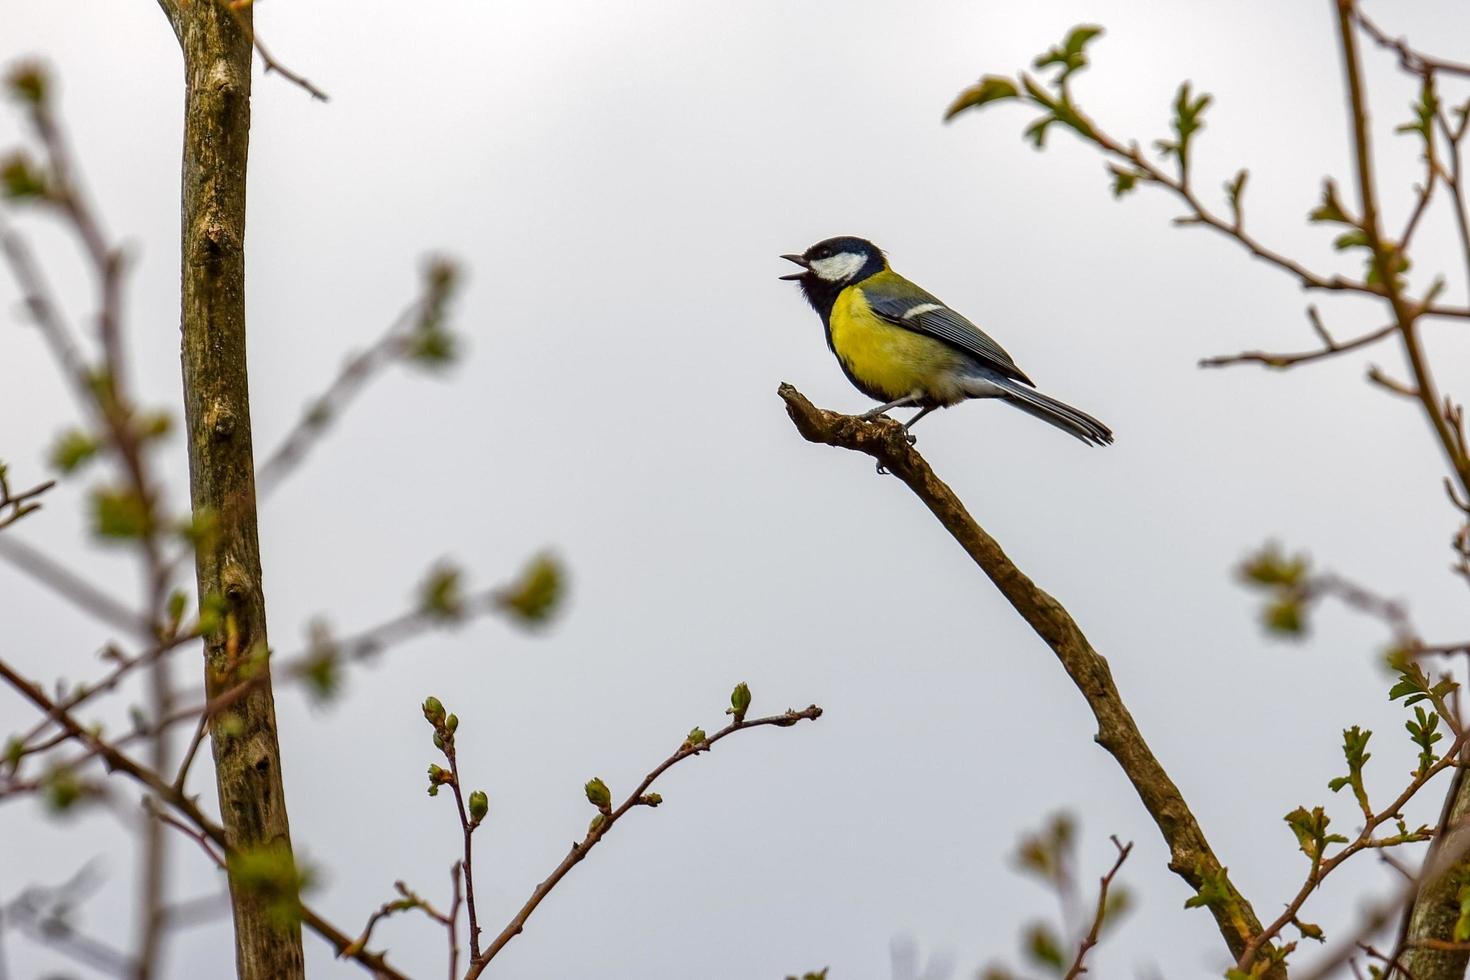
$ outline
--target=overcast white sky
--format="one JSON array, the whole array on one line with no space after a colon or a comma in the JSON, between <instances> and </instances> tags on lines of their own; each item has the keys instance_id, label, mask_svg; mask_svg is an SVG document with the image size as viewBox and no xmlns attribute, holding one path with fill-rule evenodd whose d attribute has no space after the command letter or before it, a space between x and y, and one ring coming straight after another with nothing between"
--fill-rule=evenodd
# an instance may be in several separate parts
<instances>
[{"instance_id":1,"label":"overcast white sky","mask_svg":"<svg viewBox=\"0 0 1470 980\"><path fill-rule=\"evenodd\" d=\"M400 370L376 385L301 472L264 504L261 529L273 643L291 650L314 615L350 631L404 608L426 566L448 555L489 585L547 546L572 568L572 600L556 628L536 637L492 621L421 641L352 676L345 701L321 710L293 690L277 697L296 850L324 870L317 904L349 932L402 880L442 902L459 839L449 800L424 795L424 768L434 757L417 703L432 692L459 713L462 765L492 802L475 861L483 920L497 932L592 816L580 786L595 774L623 793L694 725L717 726L731 685L748 680L759 713L817 702L829 712L816 726L742 734L662 780L663 808L631 815L550 897L492 971L498 977L776 977L829 964L836 980L885 977L894 936L954 961L958 977L1015 948L1019 927L1054 908L1008 861L1018 835L1061 807L1081 813L1086 876L1106 869L1111 832L1138 844L1124 872L1136 911L1096 957L1095 976L1218 976L1226 961L1212 922L1165 867L1166 850L1052 656L899 482L874 476L870 461L801 442L774 393L783 379L834 409L863 410L777 257L835 233L869 236L907 273L996 335L1040 386L1109 423L1117 445L1094 451L1002 405L970 404L925 420L919 447L1021 566L1066 604L1111 665L1130 707L1244 893L1272 917L1306 870L1281 814L1319 802L1351 829L1354 805L1327 792L1347 724L1376 729L1370 789L1397 790L1414 758L1374 660L1383 631L1334 609L1304 645L1267 643L1230 568L1273 535L1362 581L1404 597L1428 637L1464 634L1464 589L1446 571L1453 520L1439 487L1440 461L1416 411L1361 382L1367 362L1400 367L1391 349L1289 374L1199 372L1197 357L1249 347L1310 347L1300 291L1206 232L1170 228L1174 205L1148 192L1114 203L1097 157L1060 130L1040 156L1018 138L1028 114L1013 107L941 126L942 108L982 72L1016 70L1081 21L1107 26L1076 94L1110 132L1146 141L1166 134L1168 101L1182 78L1216 95L1196 156L1202 193L1249 165L1248 214L1261 237L1322 267L1351 270L1303 220L1324 174L1345 175L1345 126L1329 3L692 2L273 0L256 21L275 53L332 94L327 105L256 71L250 181L248 296L256 448L271 447L351 349L368 344L414 291L421 257L442 249L470 270L454 315L470 357L445 383ZM109 229L134 245L128 307L138 384L160 405L177 405L177 210L182 85L176 43L152 1L0 0L0 64L38 54L58 76L64 114ZM58 826L27 802L0 808L0 896L98 858L111 878L82 921L119 943L131 936L131 841L100 814ZM74 412L37 335L14 315L0 336L0 453L25 480ZM82 677L107 632L0 564L1 653L40 678ZM130 564L84 546L79 481L15 531L131 595ZM1398 220L1418 168L1413 143L1385 135L1416 93L1376 52L1371 60L1388 204ZM1367 858L1307 907L1306 917L1341 937L1363 898L1389 880ZM223 924L178 935L168 951L171 976L224 976L232 954ZM417 975L441 972L443 941L436 928L406 916L379 928L397 963ZM1470 30L1464 7L1439 1L1380 11L1388 26L1436 45ZM53 226L28 222L58 280L86 310L75 253ZM1446 389L1470 388L1463 328L1441 324L1430 338ZM1449 223L1424 228L1420 272L1442 268L1465 301ZM176 849L181 895L219 888L202 855ZM12 940L11 969L33 977L66 961ZM1334 327L1374 326L1381 313L1328 299L1322 309ZM315 976L355 976L308 936ZM29 723L17 699L0 693L0 734ZM0 147L20 139L13 112L2 114ZM174 440L166 462L181 478L184 448ZM17 309L15 286L2 280L0 307Z\"/></svg>"}]
</instances>

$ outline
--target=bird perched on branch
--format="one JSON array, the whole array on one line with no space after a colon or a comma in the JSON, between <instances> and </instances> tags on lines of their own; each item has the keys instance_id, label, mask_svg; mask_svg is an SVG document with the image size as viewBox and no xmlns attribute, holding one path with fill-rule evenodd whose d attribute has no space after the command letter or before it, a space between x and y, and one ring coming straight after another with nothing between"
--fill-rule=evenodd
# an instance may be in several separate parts
<instances>
[{"instance_id":1,"label":"bird perched on branch","mask_svg":"<svg viewBox=\"0 0 1470 980\"><path fill-rule=\"evenodd\" d=\"M799 282L807 299L823 319L828 343L849 380L863 393L883 404L861 416L868 420L895 408L911 406L921 409L904 426L905 432L931 411L973 398L998 398L1092 445L1111 444L1113 433L1098 420L1039 391L1003 348L984 332L929 293L891 270L882 252L867 239L840 236L817 243L803 253L780 256L802 267L800 271L779 278Z\"/></svg>"}]
</instances>

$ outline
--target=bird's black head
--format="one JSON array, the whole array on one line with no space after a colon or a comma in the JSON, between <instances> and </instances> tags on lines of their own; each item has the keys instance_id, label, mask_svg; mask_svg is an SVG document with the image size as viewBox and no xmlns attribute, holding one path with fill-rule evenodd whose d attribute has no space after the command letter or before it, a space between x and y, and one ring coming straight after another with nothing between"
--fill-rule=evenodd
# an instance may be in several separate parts
<instances>
[{"instance_id":1,"label":"bird's black head","mask_svg":"<svg viewBox=\"0 0 1470 980\"><path fill-rule=\"evenodd\" d=\"M778 277L799 282L809 302L825 319L829 314L837 295L844 288L884 270L887 266L882 251L870 241L852 236L843 236L824 240L812 246L800 255L788 254L781 257L802 267L801 271Z\"/></svg>"}]
</instances>

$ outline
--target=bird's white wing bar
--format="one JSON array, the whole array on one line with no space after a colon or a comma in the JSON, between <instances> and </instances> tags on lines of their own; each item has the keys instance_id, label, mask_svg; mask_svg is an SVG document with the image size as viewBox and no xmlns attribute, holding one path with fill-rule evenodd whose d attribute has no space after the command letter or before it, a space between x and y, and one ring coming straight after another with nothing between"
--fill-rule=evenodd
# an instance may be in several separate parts
<instances>
[{"instance_id":1,"label":"bird's white wing bar","mask_svg":"<svg viewBox=\"0 0 1470 980\"><path fill-rule=\"evenodd\" d=\"M977 358L981 364L1028 385L1032 384L1007 352L989 336L964 317L950 309L931 295L911 286L908 295L885 295L877 289L865 289L861 283L856 288L863 289L864 296L873 312L896 325L937 339ZM916 298L912 292L920 292Z\"/></svg>"},{"instance_id":2,"label":"bird's white wing bar","mask_svg":"<svg viewBox=\"0 0 1470 980\"><path fill-rule=\"evenodd\" d=\"M942 304L936 303L921 303L902 313L902 319L909 320L923 314L943 309Z\"/></svg>"}]
</instances>

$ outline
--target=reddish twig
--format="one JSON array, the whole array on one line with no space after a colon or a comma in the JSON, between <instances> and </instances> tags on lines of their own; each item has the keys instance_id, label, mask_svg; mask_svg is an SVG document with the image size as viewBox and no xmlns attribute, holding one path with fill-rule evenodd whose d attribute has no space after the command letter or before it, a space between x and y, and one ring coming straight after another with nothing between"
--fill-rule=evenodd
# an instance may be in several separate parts
<instances>
[{"instance_id":1,"label":"reddish twig","mask_svg":"<svg viewBox=\"0 0 1470 980\"><path fill-rule=\"evenodd\" d=\"M670 756L651 771L616 809L609 809L596 819L582 840L573 844L568 854L544 881L537 886L528 900L479 957L473 958L463 980L474 980L479 977L491 960L514 938L522 932L528 919L549 893L606 835L616 822L636 806L658 806L658 798L647 795L654 781L668 769L682 760L709 750L715 743L736 732L763 726L790 727L802 720L815 720L823 714L821 707L813 705L799 711L789 710L783 714L750 720L738 718L697 745L686 741Z\"/></svg>"},{"instance_id":2,"label":"reddish twig","mask_svg":"<svg viewBox=\"0 0 1470 980\"><path fill-rule=\"evenodd\" d=\"M1100 887L1095 911L1089 931L1080 942L1076 956L1070 968L1064 976L1064 980L1073 980L1088 971L1084 963L1085 957L1097 944L1107 911L1107 898L1109 889L1116 875L1132 850L1133 843L1121 844L1115 834L1110 839L1118 851L1118 856L1110 869L1100 880Z\"/></svg>"}]
</instances>

